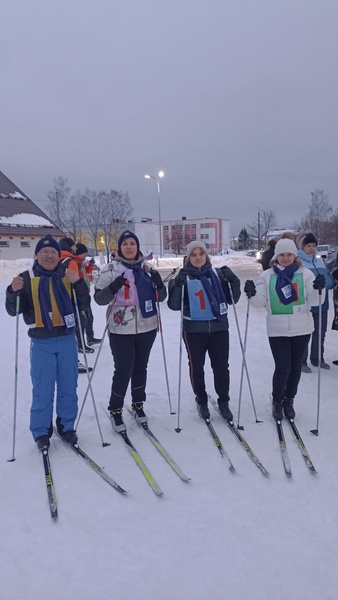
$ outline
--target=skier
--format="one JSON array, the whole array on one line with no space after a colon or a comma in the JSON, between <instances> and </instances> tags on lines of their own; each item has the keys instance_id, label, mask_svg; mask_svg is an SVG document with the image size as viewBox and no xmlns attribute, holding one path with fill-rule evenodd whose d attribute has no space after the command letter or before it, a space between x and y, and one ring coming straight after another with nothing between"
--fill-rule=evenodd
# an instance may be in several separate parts
<instances>
[{"instance_id":1,"label":"skier","mask_svg":"<svg viewBox=\"0 0 338 600\"><path fill-rule=\"evenodd\" d=\"M257 280L257 288L253 280L246 280L244 290L254 307L265 307L267 311L267 330L270 346L275 364L275 369L272 381L272 416L277 421L281 421L283 417L283 407L285 416L290 419L295 419L294 400L296 395L301 374L302 359L304 352L314 328L311 312L311 306L318 305L318 290L325 288L325 277L321 273L315 278L312 272L308 269L303 267L297 255L297 249L295 243L289 239L281 239L276 243L275 254L271 262L272 267L262 273Z\"/></svg>"},{"instance_id":2,"label":"skier","mask_svg":"<svg viewBox=\"0 0 338 600\"><path fill-rule=\"evenodd\" d=\"M208 352L214 377L214 385L218 398L218 406L223 417L230 422L234 419L229 406L229 384L230 380L228 359L229 355L228 304L232 304L232 298L229 288L230 283L235 304L240 299L240 282L237 276L226 266L216 269L212 267L205 244L201 241L191 241L187 246L187 252L184 266L179 272L175 279L169 282L169 294L168 305L171 310L181 310L182 286L184 286L183 317L183 338L187 351L191 384L194 392L199 415L204 419L209 419L208 398L205 385L204 367L206 354Z\"/></svg>"},{"instance_id":3,"label":"skier","mask_svg":"<svg viewBox=\"0 0 338 600\"><path fill-rule=\"evenodd\" d=\"M113 429L117 432L125 431L126 427L122 417L124 399L130 380L131 384L132 407L136 420L140 423L148 422L144 412L143 405L146 399L146 386L147 368L150 352L156 337L158 322L156 303L156 290L158 295L158 300L163 301L166 297L166 289L158 272L152 269L151 265L147 263L140 249L139 240L133 231L126 230L121 235L118 241L118 247L115 259L102 270L95 287L94 299L100 305L114 304L108 313L109 325L109 339L115 367L112 381L111 394L108 409L110 413Z\"/></svg>"},{"instance_id":4,"label":"skier","mask_svg":"<svg viewBox=\"0 0 338 600\"><path fill-rule=\"evenodd\" d=\"M85 311L84 318L85 329L87 338L87 342L88 346L99 344L102 340L99 338L95 338L94 334L93 325L94 318L91 307L90 284L92 280L92 274L94 267L95 263L93 259L87 264L84 263L85 258L88 256L88 250L86 246L81 243L76 243L76 249L75 258L78 265L79 274L86 282L88 288L89 298L89 308ZM79 346L81 346L79 339L78 341Z\"/></svg>"},{"instance_id":5,"label":"skier","mask_svg":"<svg viewBox=\"0 0 338 600\"><path fill-rule=\"evenodd\" d=\"M48 235L38 241L35 251L35 261L32 268L13 278L6 291L6 310L10 316L16 316L16 295L20 296L20 310L29 329L28 334L31 339L31 379L33 384L30 429L40 451L45 451L49 446L49 439L54 431L52 426L54 393L55 383L57 387L56 406L56 422L58 431L65 441L72 445L77 443L77 436L74 430L74 425L77 413L77 350L75 334L75 318L72 297L74 289L79 306L86 308L88 304L88 291L85 283L74 270L68 269L59 262L60 249L56 240Z\"/></svg>"},{"instance_id":6,"label":"skier","mask_svg":"<svg viewBox=\"0 0 338 600\"><path fill-rule=\"evenodd\" d=\"M333 288L334 283L332 275L326 267L322 258L316 255L318 242L316 238L312 233L308 233L302 240L302 249L298 249L298 256L301 261L303 266L311 270L316 275L320 273L325 276L325 294L322 301L321 310L322 315L321 322L321 357L318 356L319 342L318 338L319 334L319 310L318 306L311 307L311 310L314 323L314 331L312 335L310 354L310 361L312 365L318 367L318 363L322 369L331 369L324 359L324 343L327 326L329 304L328 297L328 290ZM307 365L308 351L308 346L306 346L302 362L302 373L311 373L312 369Z\"/></svg>"},{"instance_id":7,"label":"skier","mask_svg":"<svg viewBox=\"0 0 338 600\"><path fill-rule=\"evenodd\" d=\"M275 239L270 239L268 243L268 248L262 253L262 257L257 261L261 264L264 271L270 268L270 262L273 257L276 244L277 243Z\"/></svg>"}]
</instances>

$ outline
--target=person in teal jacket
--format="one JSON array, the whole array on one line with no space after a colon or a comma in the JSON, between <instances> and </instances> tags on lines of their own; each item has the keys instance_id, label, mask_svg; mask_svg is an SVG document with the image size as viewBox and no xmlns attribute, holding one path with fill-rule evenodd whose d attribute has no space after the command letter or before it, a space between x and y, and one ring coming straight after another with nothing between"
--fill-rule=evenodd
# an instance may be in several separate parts
<instances>
[{"instance_id":1,"label":"person in teal jacket","mask_svg":"<svg viewBox=\"0 0 338 600\"><path fill-rule=\"evenodd\" d=\"M328 311L329 307L328 294L328 290L333 288L334 282L332 275L326 267L323 259L316 254L318 242L316 238L312 233L308 233L302 240L302 249L298 249L298 256L301 261L303 266L311 270L315 275L324 274L326 284L321 306L322 315L321 332L321 357L318 356L319 342L319 307L314 305L311 309L315 328L312 335L310 351L310 361L312 365L318 367L318 363L322 369L328 369L331 367L324 361L324 343L327 326ZM312 370L307 364L308 354L308 346L303 356L302 367L302 372L311 374Z\"/></svg>"}]
</instances>

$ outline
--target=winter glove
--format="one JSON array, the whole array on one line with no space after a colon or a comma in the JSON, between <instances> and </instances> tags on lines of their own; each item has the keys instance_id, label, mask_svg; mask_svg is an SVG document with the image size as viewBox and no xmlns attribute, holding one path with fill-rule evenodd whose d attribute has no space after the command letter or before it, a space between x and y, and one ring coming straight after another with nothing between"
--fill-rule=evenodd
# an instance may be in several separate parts
<instances>
[{"instance_id":1,"label":"winter glove","mask_svg":"<svg viewBox=\"0 0 338 600\"><path fill-rule=\"evenodd\" d=\"M109 289L111 293L115 295L122 286L125 285L128 280L123 276L125 275L120 275L109 285Z\"/></svg>"},{"instance_id":2,"label":"winter glove","mask_svg":"<svg viewBox=\"0 0 338 600\"><path fill-rule=\"evenodd\" d=\"M321 290L325 288L326 284L325 280L325 276L322 274L318 274L315 279L313 283L313 288L319 290Z\"/></svg>"},{"instance_id":3,"label":"winter glove","mask_svg":"<svg viewBox=\"0 0 338 600\"><path fill-rule=\"evenodd\" d=\"M180 287L184 285L185 285L187 277L187 273L185 269L183 268L182 268L177 275L174 280L175 284L175 286Z\"/></svg>"},{"instance_id":4,"label":"winter glove","mask_svg":"<svg viewBox=\"0 0 338 600\"><path fill-rule=\"evenodd\" d=\"M162 289L164 284L163 283L162 279L158 271L152 269L150 272L151 279L154 285L158 290Z\"/></svg>"},{"instance_id":5,"label":"winter glove","mask_svg":"<svg viewBox=\"0 0 338 600\"><path fill-rule=\"evenodd\" d=\"M237 281L237 277L231 270L231 269L226 266L224 266L220 268L218 272L218 276L221 282L224 283L232 283L236 281Z\"/></svg>"},{"instance_id":6,"label":"winter glove","mask_svg":"<svg viewBox=\"0 0 338 600\"><path fill-rule=\"evenodd\" d=\"M256 292L256 288L255 283L251 280L246 280L244 287L244 291L247 296L249 299L254 296L255 296Z\"/></svg>"}]
</instances>

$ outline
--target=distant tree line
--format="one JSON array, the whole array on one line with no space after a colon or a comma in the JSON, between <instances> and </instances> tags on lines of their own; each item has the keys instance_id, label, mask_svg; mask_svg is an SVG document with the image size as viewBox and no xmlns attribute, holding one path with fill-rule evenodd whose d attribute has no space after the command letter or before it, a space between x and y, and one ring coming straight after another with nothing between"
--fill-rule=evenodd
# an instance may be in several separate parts
<instances>
[{"instance_id":1,"label":"distant tree line","mask_svg":"<svg viewBox=\"0 0 338 600\"><path fill-rule=\"evenodd\" d=\"M49 204L47 208L50 217L63 231L67 231L74 240L86 242L90 236L96 252L106 250L111 250L115 248L117 239L126 222L132 218L132 208L128 193L114 190L106 191L95 191L87 189L83 192L78 190L73 195L68 184L68 179L61 175L53 179L53 188L48 194Z\"/></svg>"},{"instance_id":2,"label":"distant tree line","mask_svg":"<svg viewBox=\"0 0 338 600\"><path fill-rule=\"evenodd\" d=\"M328 194L322 189L315 189L311 194L311 199L308 212L299 223L293 223L292 229L298 231L302 230L313 233L318 240L318 243L326 243L338 246L338 208L334 211L328 199ZM278 221L274 211L258 211L257 215L251 222L241 229L238 238L238 244L240 248L247 249L254 246L261 247L266 245L269 231L276 229L278 225Z\"/></svg>"}]
</instances>

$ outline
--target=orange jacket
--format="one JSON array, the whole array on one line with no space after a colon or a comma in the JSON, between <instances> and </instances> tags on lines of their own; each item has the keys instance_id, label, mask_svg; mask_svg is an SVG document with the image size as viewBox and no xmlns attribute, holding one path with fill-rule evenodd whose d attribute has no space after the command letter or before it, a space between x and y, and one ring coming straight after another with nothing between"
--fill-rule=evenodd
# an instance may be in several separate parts
<instances>
[{"instance_id":1,"label":"orange jacket","mask_svg":"<svg viewBox=\"0 0 338 600\"><path fill-rule=\"evenodd\" d=\"M64 250L61 250L60 255L60 262L62 262L66 259L70 259L72 260L65 261L68 269L70 269L76 272L77 273L79 273L77 258L72 252Z\"/></svg>"}]
</instances>

